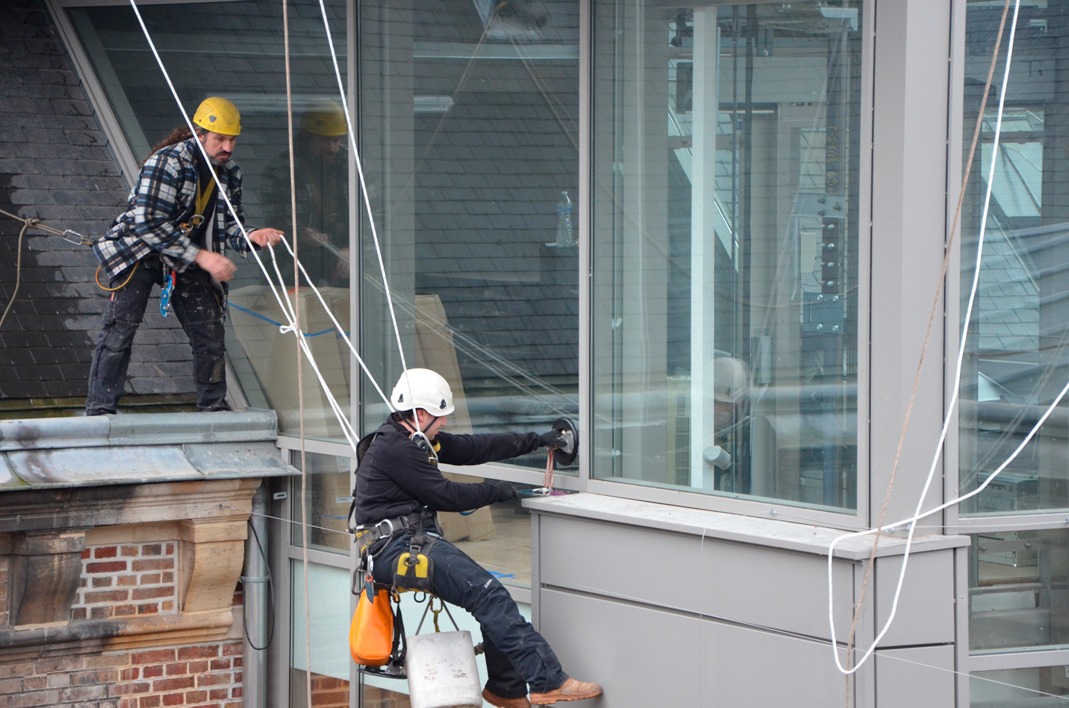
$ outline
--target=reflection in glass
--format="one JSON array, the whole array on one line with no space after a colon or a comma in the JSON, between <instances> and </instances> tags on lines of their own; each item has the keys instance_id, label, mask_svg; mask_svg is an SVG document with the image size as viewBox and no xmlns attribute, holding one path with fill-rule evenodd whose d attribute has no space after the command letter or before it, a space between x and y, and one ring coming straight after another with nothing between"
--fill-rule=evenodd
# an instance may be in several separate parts
<instances>
[{"instance_id":1,"label":"reflection in glass","mask_svg":"<svg viewBox=\"0 0 1069 708\"><path fill-rule=\"evenodd\" d=\"M978 534L974 536L970 558L970 648L974 651L990 651L1024 647L1033 648L1069 645L1069 532L1060 531L1021 531Z\"/></svg>"},{"instance_id":2,"label":"reflection in glass","mask_svg":"<svg viewBox=\"0 0 1069 708\"><path fill-rule=\"evenodd\" d=\"M1059 665L1029 668L976 672L970 676L970 708L1041 708L1063 706L1069 693L1069 666Z\"/></svg>"},{"instance_id":3,"label":"reflection in glass","mask_svg":"<svg viewBox=\"0 0 1069 708\"><path fill-rule=\"evenodd\" d=\"M1069 259L1069 192L1065 188L1069 167L1063 123L1064 97L1069 97L1069 80L1050 48L1069 40L1069 26L1063 4L1023 1L1003 113L998 126L998 86L992 87L984 112L977 155L966 186L961 217L961 305L964 318L979 253L979 279L966 338L966 353L960 389L960 490L966 494L991 479L986 489L963 505L964 514L1015 514L1069 506L1069 486L1064 469L1069 411L1064 400L1036 436L996 478L991 476L1004 465L1056 398L1069 376L1069 300L1064 265ZM967 12L963 132L965 159L975 128L1002 8L970 1ZM996 76L1004 71L1008 41L1002 42ZM996 153L996 127L1001 131ZM994 177L988 182L994 160Z\"/></svg>"},{"instance_id":4,"label":"reflection in glass","mask_svg":"<svg viewBox=\"0 0 1069 708\"><path fill-rule=\"evenodd\" d=\"M105 95L135 156L140 159L173 128L184 124L182 112L190 113L205 96L219 95L232 99L241 113L242 132L233 156L243 172L243 205L248 229L269 225L291 234L289 211L273 207L290 204L288 164L279 167L278 156L288 145L289 110L286 92L287 78L283 51L285 36L281 4L272 0L239 0L234 2L146 4L138 8L182 105L177 106L148 43L131 39L143 34L130 4L69 8L68 13L97 75L104 78ZM277 409L282 432L298 436L303 416L306 437L340 438L341 432L312 368L305 362L302 372L304 395L299 394L297 346L292 335L282 335L278 327L288 321L253 256L239 261L237 276L230 282L227 354L241 389L252 406ZM290 13L288 30L292 61L289 79L298 134L337 133L337 124L327 119L301 121L328 100L340 102L332 57L318 3L306 3L310 12ZM348 409L350 352L333 331L328 309L345 329L349 327L348 277L327 263L328 247L321 245L300 251L315 271L317 284L327 286L327 309L306 292L297 301L301 322L328 386L343 408ZM308 140L301 140L299 214L340 252L348 247L346 161L320 159L320 179L312 180L314 158L305 159ZM329 0L325 3L344 84L344 34L346 10L345 0ZM259 251L269 273L274 273L270 250ZM292 261L281 260L280 267L292 283ZM328 138L324 156L339 142L335 134ZM220 37L241 37L237 42L220 41ZM280 177L282 184L269 182L268 177Z\"/></svg>"},{"instance_id":5,"label":"reflection in glass","mask_svg":"<svg viewBox=\"0 0 1069 708\"><path fill-rule=\"evenodd\" d=\"M343 107L335 100L320 100L302 110L292 149L294 157L292 175L289 147L284 148L268 165L263 176L265 204L268 221L289 233L296 225L296 253L307 275L298 280L303 284L313 283L317 286L347 287L350 273L349 239L347 118ZM280 271L287 283L294 283L293 262L287 250L279 249L278 258Z\"/></svg>"},{"instance_id":6,"label":"reflection in glass","mask_svg":"<svg viewBox=\"0 0 1069 708\"><path fill-rule=\"evenodd\" d=\"M558 202L566 191L573 204L573 235L585 216L578 200L579 138L579 4L516 3L481 2L448 5L390 0L359 2L361 36L360 115L362 156L375 223L371 225L362 207L360 288L362 352L377 380L388 389L400 374L401 354L409 366L434 368L450 382L458 410L449 421L449 431L476 432L545 430L558 416L578 414L578 246L558 242ZM364 398L366 426L373 429L386 415L372 389ZM387 300L371 226L381 247L392 303ZM534 469L545 466L544 454L519 461ZM401 330L399 345L392 324L395 313Z\"/></svg>"},{"instance_id":7,"label":"reflection in glass","mask_svg":"<svg viewBox=\"0 0 1069 708\"><path fill-rule=\"evenodd\" d=\"M658 3L596 3L594 63L593 372L595 475L609 479L733 496L753 496L833 510L856 509L858 196L861 87L861 2L810 2L711 4L669 9Z\"/></svg>"},{"instance_id":8,"label":"reflection in glass","mask_svg":"<svg viewBox=\"0 0 1069 708\"><path fill-rule=\"evenodd\" d=\"M292 599L290 606L289 701L285 704L293 708L308 708L308 685L311 684L312 708L319 706L326 708L348 705L350 667L353 663L349 653L347 629L351 618L350 604L352 600L350 572L343 568L336 568L310 563L306 567L301 561L291 560L288 572Z\"/></svg>"},{"instance_id":9,"label":"reflection in glass","mask_svg":"<svg viewBox=\"0 0 1069 708\"><path fill-rule=\"evenodd\" d=\"M302 480L296 477L291 480L293 504L293 514L290 544L304 547L304 533L301 524L308 523L308 546L314 548L348 554L351 546L351 537L348 531L348 516L351 499L352 480L350 470L353 463L351 458L305 452L303 456L307 470L306 481L307 495L302 493ZM301 468L301 455L294 452L292 465Z\"/></svg>"}]
</instances>

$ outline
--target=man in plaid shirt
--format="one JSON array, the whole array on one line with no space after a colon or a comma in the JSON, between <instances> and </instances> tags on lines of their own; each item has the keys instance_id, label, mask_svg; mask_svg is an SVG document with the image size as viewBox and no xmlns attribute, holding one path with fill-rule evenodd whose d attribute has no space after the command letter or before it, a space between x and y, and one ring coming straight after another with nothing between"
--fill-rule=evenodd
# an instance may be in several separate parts
<instances>
[{"instance_id":1,"label":"man in plaid shirt","mask_svg":"<svg viewBox=\"0 0 1069 708\"><path fill-rule=\"evenodd\" d=\"M191 344L198 410L227 410L223 319L226 285L237 268L224 254L227 247L244 253L250 249L249 241L256 247L273 246L284 236L278 229L264 228L248 232L248 242L242 232L241 170L230 160L240 131L240 115L235 105L225 98L209 97L202 102L193 117L196 135L181 127L162 142L144 163L125 210L93 248L101 263L96 280L111 296L90 368L86 415L114 414L126 380L133 338L142 319L153 287L160 284L164 307L170 302ZM226 192L234 213L217 192L216 179Z\"/></svg>"}]
</instances>

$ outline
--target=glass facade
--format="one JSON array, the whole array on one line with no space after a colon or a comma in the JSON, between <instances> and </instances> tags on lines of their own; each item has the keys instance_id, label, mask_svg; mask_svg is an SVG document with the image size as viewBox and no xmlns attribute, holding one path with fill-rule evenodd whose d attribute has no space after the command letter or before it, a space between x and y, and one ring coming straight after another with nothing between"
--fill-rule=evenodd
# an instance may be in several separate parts
<instances>
[{"instance_id":1,"label":"glass facade","mask_svg":"<svg viewBox=\"0 0 1069 708\"><path fill-rule=\"evenodd\" d=\"M578 191L579 135L578 3L531 4L482 1L445 3L360 2L360 110L362 159L371 211L361 208L360 325L361 354L388 394L403 365L432 367L449 380L458 408L448 421L450 431L545 430L559 416L578 416L578 223L582 216ZM366 426L377 427L387 408L369 386L363 399ZM537 468L545 465L544 453L522 463Z\"/></svg>"},{"instance_id":2,"label":"glass facade","mask_svg":"<svg viewBox=\"0 0 1069 708\"><path fill-rule=\"evenodd\" d=\"M1065 508L1069 502L1064 460L1066 445L1066 407L1061 403L1031 441L1024 440L1058 396L1065 381L1069 308L1065 301L1066 284L1059 265L1067 258L1066 225L1069 203L1063 172L1069 175L1069 155L1061 97L1069 98L1069 82L1052 49L1069 39L1069 13L1059 4L1025 2L1022 6L1003 111L999 111L1000 76L1005 71L1008 37L1002 42L996 77L984 109L980 138L961 210L963 313L979 260L979 272L968 330L961 388L961 492L971 492L987 484L964 511L975 514L1010 514ZM968 5L964 137L972 140L1002 8L981 2ZM997 469L1023 444L1019 454L1002 470Z\"/></svg>"},{"instance_id":3,"label":"glass facade","mask_svg":"<svg viewBox=\"0 0 1069 708\"><path fill-rule=\"evenodd\" d=\"M291 187L282 17L279 3L265 0L148 4L140 9L182 102L176 106L129 5L63 1L66 12L128 149L139 160L206 95L228 95L242 110L243 133L235 156L245 172L244 207L250 225L270 224L298 234L298 256L307 269L296 304L319 375L277 327L286 319L253 260L243 261L231 290L228 350L240 389L253 406L275 408L295 464L307 470L307 485L291 484L284 534L290 600L289 687L293 705L303 704L306 668L327 695L351 675L335 635L306 655L305 627L318 638L349 616L350 544L345 528L353 458L318 375L344 412L359 410L363 433L376 427L388 411L371 379L387 394L403 365L434 367L449 379L458 400L451 431L542 430L560 415L576 419L590 448L561 475L640 499L662 490L690 492L688 504L734 509L741 498L865 520L872 514L859 487L867 411L858 411L859 359L871 326L862 295L870 285L861 210L873 176L862 172L869 72L862 64L868 5L861 0L671 4L660 2L326 2L343 85L351 84L359 162L336 120L340 97L317 0L295 3L289 17L293 91L295 191ZM1069 536L1059 527L1068 505L1066 404L1055 405L1065 381L1069 308L1064 294L1069 192L1069 123L1062 108L1069 5L1022 1L1003 111L998 105L1009 42L1003 37L994 82L980 111L1003 3L969 0L964 5L961 105L959 154L969 167L953 254L960 257L960 322L967 322L956 430L948 437L957 454L946 494L978 492L949 513L970 534L968 651L976 669L968 686L973 706L1032 704L1065 694ZM528 516L520 504L502 504L468 517L443 516L451 537L521 595L530 587ZM537 486L546 457L532 454L510 469L478 470ZM369 378L332 328L334 318L352 333ZM307 578L299 567L305 519L313 558ZM294 287L293 263L278 250L278 279ZM942 392L922 392L924 406L943 407ZM317 439L313 450L297 456L297 438ZM969 146L979 121L979 144L970 165ZM310 279L323 289L323 302L305 287ZM956 364L947 352L947 381Z\"/></svg>"},{"instance_id":4,"label":"glass facade","mask_svg":"<svg viewBox=\"0 0 1069 708\"><path fill-rule=\"evenodd\" d=\"M660 2L595 3L592 204L592 408L595 478L721 495L754 497L836 511L856 509L857 427L859 125L861 106L861 2L707 4L669 8Z\"/></svg>"},{"instance_id":5,"label":"glass facade","mask_svg":"<svg viewBox=\"0 0 1069 708\"><path fill-rule=\"evenodd\" d=\"M967 323L960 388L959 491L970 496L960 510L973 530L969 572L970 649L987 670L976 673L970 685L973 706L1048 705L1064 702L1067 680L1066 594L1069 589L1069 536L1060 527L1069 499L1066 473L1067 407L1060 399L1065 385L1069 314L1063 265L1069 256L1067 241L1069 157L1066 107L1069 103L1069 74L1062 56L1069 39L1069 8L1062 3L1021 2L1011 46L1012 8L999 43L1003 4L969 1L966 12L962 130L964 166L969 167L961 214L961 317ZM984 88L992 57L997 52L997 62L986 101ZM975 156L969 164L969 147L978 123L979 131Z\"/></svg>"}]
</instances>

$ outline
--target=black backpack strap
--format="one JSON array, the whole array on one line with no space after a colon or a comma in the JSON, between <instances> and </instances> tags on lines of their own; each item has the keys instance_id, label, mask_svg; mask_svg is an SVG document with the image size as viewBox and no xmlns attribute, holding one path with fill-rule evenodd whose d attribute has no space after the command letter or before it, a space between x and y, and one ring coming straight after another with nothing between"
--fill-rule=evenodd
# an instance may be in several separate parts
<instances>
[{"instance_id":1,"label":"black backpack strap","mask_svg":"<svg viewBox=\"0 0 1069 708\"><path fill-rule=\"evenodd\" d=\"M356 447L357 467L359 467L360 462L378 433L374 432L364 436L358 443ZM356 492L355 481L352 493L352 497L347 518L347 527L350 534L355 534L356 530L355 517L357 490Z\"/></svg>"}]
</instances>

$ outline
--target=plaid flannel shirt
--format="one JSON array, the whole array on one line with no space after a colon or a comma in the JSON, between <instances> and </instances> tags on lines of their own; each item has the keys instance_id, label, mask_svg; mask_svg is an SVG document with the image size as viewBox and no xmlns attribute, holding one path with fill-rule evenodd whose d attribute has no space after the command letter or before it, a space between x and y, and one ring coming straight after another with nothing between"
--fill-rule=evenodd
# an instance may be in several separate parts
<instances>
[{"instance_id":1,"label":"plaid flannel shirt","mask_svg":"<svg viewBox=\"0 0 1069 708\"><path fill-rule=\"evenodd\" d=\"M159 253L165 264L179 272L187 270L193 263L199 248L193 244L178 226L192 217L195 207L195 194L197 186L197 160L201 158L195 137L161 149L152 155L141 168L137 182L130 194L125 212L118 216L103 237L94 242L93 249L108 277L114 279L152 252ZM227 247L243 253L248 252L249 246L239 226L245 222L241 204L241 169L234 161L229 161L218 171L219 181L227 193L237 215L236 221L223 198L216 199L213 251L224 253Z\"/></svg>"}]
</instances>

